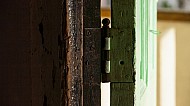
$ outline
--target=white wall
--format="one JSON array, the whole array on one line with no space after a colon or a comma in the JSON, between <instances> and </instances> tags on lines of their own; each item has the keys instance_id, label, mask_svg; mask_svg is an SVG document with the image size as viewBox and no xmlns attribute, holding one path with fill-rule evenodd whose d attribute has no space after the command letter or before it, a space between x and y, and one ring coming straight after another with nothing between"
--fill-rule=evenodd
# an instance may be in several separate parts
<instances>
[{"instance_id":1,"label":"white wall","mask_svg":"<svg viewBox=\"0 0 190 106\"><path fill-rule=\"evenodd\" d=\"M158 48L160 48L159 45L162 35L162 31L163 32L169 28L174 27L176 30L176 106L190 106L190 22L186 22L168 21L158 21L158 29L161 33L158 37ZM158 84L160 84L159 80L160 76L159 69L160 71L160 65L159 63L158 65ZM160 101L159 97L158 98L158 106L161 106L159 102L161 102ZM160 56L159 54L158 56L158 64L159 62ZM160 90L159 86L158 85L158 90ZM159 92L158 91L158 96L161 96L159 94ZM158 52L159 53L159 49Z\"/></svg>"}]
</instances>

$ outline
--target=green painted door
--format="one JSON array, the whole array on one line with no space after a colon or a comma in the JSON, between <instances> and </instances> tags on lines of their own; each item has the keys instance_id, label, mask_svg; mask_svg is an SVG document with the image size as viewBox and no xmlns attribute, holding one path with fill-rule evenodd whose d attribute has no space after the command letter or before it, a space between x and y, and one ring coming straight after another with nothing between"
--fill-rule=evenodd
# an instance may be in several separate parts
<instances>
[{"instance_id":1,"label":"green painted door","mask_svg":"<svg viewBox=\"0 0 190 106\"><path fill-rule=\"evenodd\" d=\"M156 41L157 33L156 29L157 15L157 0L137 0L136 3L136 41L135 60L136 79L135 90L135 105L138 106L156 106L156 59Z\"/></svg>"}]
</instances>

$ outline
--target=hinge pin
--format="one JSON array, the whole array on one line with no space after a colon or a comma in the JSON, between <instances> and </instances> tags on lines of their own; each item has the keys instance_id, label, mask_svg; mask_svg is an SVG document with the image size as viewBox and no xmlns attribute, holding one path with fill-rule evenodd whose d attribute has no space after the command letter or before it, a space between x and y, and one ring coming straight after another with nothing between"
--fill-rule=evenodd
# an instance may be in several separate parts
<instances>
[{"instance_id":1,"label":"hinge pin","mask_svg":"<svg viewBox=\"0 0 190 106\"><path fill-rule=\"evenodd\" d=\"M110 20L107 18L106 18L102 20L103 27L102 28L102 34L103 48L103 60L104 64L103 62L104 66L104 73L110 73L110 37L109 28Z\"/></svg>"}]
</instances>

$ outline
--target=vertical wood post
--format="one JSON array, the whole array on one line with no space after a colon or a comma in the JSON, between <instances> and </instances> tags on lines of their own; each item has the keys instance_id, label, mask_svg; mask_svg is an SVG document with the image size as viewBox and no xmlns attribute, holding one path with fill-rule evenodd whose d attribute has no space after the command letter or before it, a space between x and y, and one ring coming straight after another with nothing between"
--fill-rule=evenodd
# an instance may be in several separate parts
<instances>
[{"instance_id":1,"label":"vertical wood post","mask_svg":"<svg viewBox=\"0 0 190 106\"><path fill-rule=\"evenodd\" d=\"M100 17L100 0L82 0L84 1L83 6L84 4L84 15L83 19L84 25L84 43L83 48L84 46L83 67L84 67L83 72L83 80L84 84L83 95L84 106L101 106L101 93L100 88L101 70L101 35L100 24L101 26Z\"/></svg>"},{"instance_id":2,"label":"vertical wood post","mask_svg":"<svg viewBox=\"0 0 190 106\"><path fill-rule=\"evenodd\" d=\"M135 22L135 0L112 0L111 11L111 30L110 35L111 33L110 53L111 68L110 73L110 78L111 82L110 86L111 94L111 106L134 106L134 88L135 84L134 63L134 53L135 47L134 49L135 41L135 34L134 30Z\"/></svg>"},{"instance_id":3,"label":"vertical wood post","mask_svg":"<svg viewBox=\"0 0 190 106\"><path fill-rule=\"evenodd\" d=\"M83 82L83 59L83 0L67 0L67 29L68 33L65 38L66 40L66 48L67 54L66 52L67 58L67 73L68 71L67 79L68 89L67 93L68 97L68 106L83 106L83 84L82 86Z\"/></svg>"}]
</instances>

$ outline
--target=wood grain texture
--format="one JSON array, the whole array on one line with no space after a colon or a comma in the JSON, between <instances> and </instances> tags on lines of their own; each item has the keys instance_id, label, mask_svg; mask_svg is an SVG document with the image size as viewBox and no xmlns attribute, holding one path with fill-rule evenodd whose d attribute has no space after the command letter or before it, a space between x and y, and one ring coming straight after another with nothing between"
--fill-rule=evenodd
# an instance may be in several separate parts
<instances>
[{"instance_id":1,"label":"wood grain texture","mask_svg":"<svg viewBox=\"0 0 190 106\"><path fill-rule=\"evenodd\" d=\"M113 29L112 27L111 32L111 48L110 52L111 68L110 78L111 82L133 82L134 62L133 64L134 54L134 39L133 30L132 28L126 29Z\"/></svg>"},{"instance_id":2,"label":"wood grain texture","mask_svg":"<svg viewBox=\"0 0 190 106\"><path fill-rule=\"evenodd\" d=\"M111 15L111 32L110 30L111 38L111 48L110 52L111 68L110 78L111 82L110 91L111 89L111 99L110 97L111 106L134 106L134 85L135 81L134 66L134 60L135 40L135 31L134 27L135 25L134 21L135 13L135 0L112 0Z\"/></svg>"},{"instance_id":3,"label":"wood grain texture","mask_svg":"<svg viewBox=\"0 0 190 106\"><path fill-rule=\"evenodd\" d=\"M35 0L32 0L30 3L31 6L30 11L30 25L31 29L30 33L31 43L31 73L32 83L31 81L32 87L31 91L32 93L32 98L31 102L33 106L42 106L40 105L47 106L58 106L62 104L61 96L62 94L61 92L63 88L61 88L61 74L63 70L64 64L60 62L63 61L63 58L60 58L59 54L58 54L60 46L58 43L59 36L63 36L65 32L62 33L62 24L63 26L67 23L62 23L62 22L65 18L62 19L62 14L63 10L60 8L63 8L62 1L62 0L55 1L51 0L48 1L44 0L39 1ZM63 15L66 16L66 14Z\"/></svg>"},{"instance_id":4,"label":"wood grain texture","mask_svg":"<svg viewBox=\"0 0 190 106\"><path fill-rule=\"evenodd\" d=\"M62 0L55 1L51 0L45 1L47 0L19 0L15 1L9 0L4 1L0 1L0 22L1 20L0 29L0 35L1 40L0 49L0 84L0 102L2 106L61 106L61 67L63 67L63 64L59 65L58 51L58 36L61 36L62 28L62 20Z\"/></svg>"},{"instance_id":5,"label":"wood grain texture","mask_svg":"<svg viewBox=\"0 0 190 106\"><path fill-rule=\"evenodd\" d=\"M85 106L100 106L100 70L100 56L100 43L99 34L100 30L94 31L90 38L86 37L86 44L83 45L83 7L83 0L62 0L29 0L19 0L15 1L7 0L5 1L1 1L0 6L0 19L1 23L0 28L1 47L0 56L0 85L1 83L0 92L0 101L1 105L6 106L69 106L67 105L76 106L83 106L83 79L86 86L85 97L84 102L89 101ZM84 5L88 6L85 11L84 18L85 27L96 28L100 28L100 0L93 0L94 5ZM88 65L84 66L86 70L86 78L82 79L83 73L83 54L90 60ZM88 3L92 0L86 0L85 3ZM84 52L83 51L83 46L87 48ZM95 47L91 46L90 41ZM98 64L94 61L99 61ZM93 82L89 82L90 79Z\"/></svg>"},{"instance_id":6,"label":"wood grain texture","mask_svg":"<svg viewBox=\"0 0 190 106\"><path fill-rule=\"evenodd\" d=\"M121 29L128 28L126 29L130 28L134 28L134 23L135 11L134 13L135 5L135 0L123 0L117 1L119 0L113 0L111 4L112 8L111 6L111 27L114 28Z\"/></svg>"},{"instance_id":7,"label":"wood grain texture","mask_svg":"<svg viewBox=\"0 0 190 106\"><path fill-rule=\"evenodd\" d=\"M83 0L84 3L83 4L84 6L83 11L84 15L83 13L84 28L100 28L101 24L100 11L100 0Z\"/></svg>"},{"instance_id":8,"label":"wood grain texture","mask_svg":"<svg viewBox=\"0 0 190 106\"><path fill-rule=\"evenodd\" d=\"M111 102L110 100L111 105L109 106L134 106L134 88L135 90L134 85L134 83L111 83Z\"/></svg>"},{"instance_id":9,"label":"wood grain texture","mask_svg":"<svg viewBox=\"0 0 190 106\"><path fill-rule=\"evenodd\" d=\"M84 102L83 105L86 106L101 106L101 95L100 86L100 82L101 76L100 78L101 68L101 36L100 32L101 32L99 28L85 28L84 43L84 59L84 72L83 77L84 81L83 90L83 98Z\"/></svg>"},{"instance_id":10,"label":"wood grain texture","mask_svg":"<svg viewBox=\"0 0 190 106\"><path fill-rule=\"evenodd\" d=\"M82 106L83 104L83 84L82 86L83 77L82 79L83 73L83 0L67 0L67 24L68 35L66 35L66 42L67 54L66 52L67 58L67 64L66 62L68 69L67 67L68 74L67 78L68 88L67 92L68 96L68 105L71 106Z\"/></svg>"},{"instance_id":11,"label":"wood grain texture","mask_svg":"<svg viewBox=\"0 0 190 106\"><path fill-rule=\"evenodd\" d=\"M133 64L134 56L134 45L135 41L134 28L134 9L135 1L133 0L124 0L120 1L114 0L112 2L112 9L111 26L112 26L110 34L111 34L111 48L110 52L111 68L110 79L111 77L111 82L133 82L134 62Z\"/></svg>"},{"instance_id":12,"label":"wood grain texture","mask_svg":"<svg viewBox=\"0 0 190 106\"><path fill-rule=\"evenodd\" d=\"M101 92L100 88L101 72L101 32L100 25L101 27L100 16L100 0L83 0L83 6L84 4L83 11L83 19L84 37L83 54L83 79L83 106L101 106Z\"/></svg>"}]
</instances>

